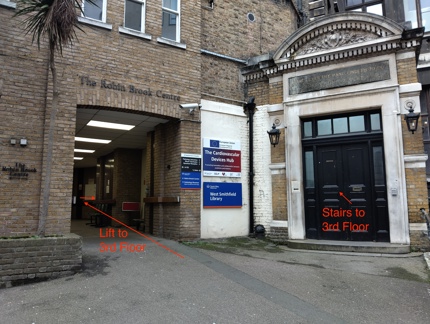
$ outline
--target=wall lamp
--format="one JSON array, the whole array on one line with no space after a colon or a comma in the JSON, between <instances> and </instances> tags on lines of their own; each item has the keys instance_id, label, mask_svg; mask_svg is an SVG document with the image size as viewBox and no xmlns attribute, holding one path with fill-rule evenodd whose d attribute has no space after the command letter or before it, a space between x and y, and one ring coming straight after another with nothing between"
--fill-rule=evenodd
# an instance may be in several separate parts
<instances>
[{"instance_id":1,"label":"wall lamp","mask_svg":"<svg viewBox=\"0 0 430 324\"><path fill-rule=\"evenodd\" d=\"M191 103L189 104L181 104L179 105L181 109L188 109L190 115L194 114L194 111L201 108L201 105L197 103Z\"/></svg>"},{"instance_id":2,"label":"wall lamp","mask_svg":"<svg viewBox=\"0 0 430 324\"><path fill-rule=\"evenodd\" d=\"M269 132L268 130L267 132L269 136L270 144L274 146L274 147L279 144L280 136L280 130L276 128L275 124L273 124L272 128Z\"/></svg>"},{"instance_id":3,"label":"wall lamp","mask_svg":"<svg viewBox=\"0 0 430 324\"><path fill-rule=\"evenodd\" d=\"M420 113L415 113L414 110L414 106L415 106L414 102L410 100L405 103L406 109L410 112L407 114L405 114L404 118L406 122L408 130L414 134L415 130L416 132L418 128L418 122L420 115Z\"/></svg>"}]
</instances>

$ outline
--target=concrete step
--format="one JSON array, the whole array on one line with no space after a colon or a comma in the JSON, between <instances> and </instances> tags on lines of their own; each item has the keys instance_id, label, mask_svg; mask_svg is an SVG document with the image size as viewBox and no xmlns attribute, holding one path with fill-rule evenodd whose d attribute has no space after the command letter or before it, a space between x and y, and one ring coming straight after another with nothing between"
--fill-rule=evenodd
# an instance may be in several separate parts
<instances>
[{"instance_id":1,"label":"concrete step","mask_svg":"<svg viewBox=\"0 0 430 324\"><path fill-rule=\"evenodd\" d=\"M410 253L410 245L402 244L395 244L379 242L347 241L332 241L312 240L288 240L286 243L289 248L298 249L324 251L351 252L371 253L394 254L405 254Z\"/></svg>"}]
</instances>

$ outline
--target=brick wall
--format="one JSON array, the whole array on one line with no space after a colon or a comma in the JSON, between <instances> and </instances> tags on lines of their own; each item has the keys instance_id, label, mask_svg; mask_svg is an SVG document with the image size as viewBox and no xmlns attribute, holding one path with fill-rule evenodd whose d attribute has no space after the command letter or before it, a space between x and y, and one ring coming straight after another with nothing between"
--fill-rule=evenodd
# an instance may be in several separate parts
<instances>
[{"instance_id":1,"label":"brick wall","mask_svg":"<svg viewBox=\"0 0 430 324\"><path fill-rule=\"evenodd\" d=\"M270 229L270 233L268 233L267 237L271 240L275 242L284 243L288 241L288 228L286 227L278 227L272 226Z\"/></svg>"},{"instance_id":2,"label":"brick wall","mask_svg":"<svg viewBox=\"0 0 430 324\"><path fill-rule=\"evenodd\" d=\"M68 78L61 78L57 88L60 92L60 98L56 115L53 137L53 144L52 157L48 156L49 131L48 126L52 108L52 75L48 74L49 78L47 86L47 99L45 105L45 126L43 130L44 134L42 162L42 180L41 187L43 189L47 168L48 170L47 161L51 159L51 180L49 194L49 206L45 234L50 235L64 234L70 232L71 207L72 203L73 169L73 165L75 125L76 108L75 103L75 89L67 86L71 80ZM66 76L71 74L73 70L71 67L59 65L57 69L58 76ZM40 205L42 205L42 189L41 192Z\"/></svg>"},{"instance_id":3,"label":"brick wall","mask_svg":"<svg viewBox=\"0 0 430 324\"><path fill-rule=\"evenodd\" d=\"M123 24L123 3L116 1L108 2L106 22L113 27L109 29L80 24L83 32L77 30L78 41L63 50L63 56L57 55L56 61L60 94L54 137L52 177L46 234L61 234L70 232L70 220L73 167L74 129L77 108L99 108L138 111L152 116L191 119L192 127L183 122L172 132L171 142L164 135L165 129L159 131L156 140L165 141L165 152L157 151L157 161L164 162L154 167L156 178L155 187L159 194L178 194L179 152L195 152L200 146L198 124L193 124L199 117L192 118L178 109L178 102L197 102L205 93L238 101L243 101L247 94L243 87L239 70L243 64L211 56L201 56L201 48L244 60L252 56L276 49L280 40L285 39L296 27L296 14L290 2L266 0L259 2L248 0L240 3L218 1L213 9L202 9L207 3L200 1L182 1L181 6L181 43L186 45L186 49L164 44L156 40L161 36L161 20L162 14L160 2L147 2L145 32L153 39L145 39L121 33L119 29ZM19 25L20 18L12 18L14 10L1 8L0 12L2 24L1 41L5 46L1 49L0 62L5 71L0 108L4 112L0 137L2 148L1 166L10 166L19 161L36 170L26 181L9 180L6 173L2 172L0 185L3 193L0 201L1 235L34 234L37 229L41 192L46 177L47 127L51 110L52 88L52 79L47 63L48 54L46 46L42 41L40 52L31 42L31 36L26 36ZM170 232L169 228L176 229L174 237L180 237L178 226L183 228L182 232L190 228L190 237L198 236L197 216L200 208L199 196L187 190L182 193L192 204L181 209L180 223L168 205L158 206L157 213L166 215L164 232ZM103 82L127 85L131 84L153 93L158 90L179 96L179 101L109 89L102 86ZM11 136L25 136L30 144L25 148L11 147L9 141ZM268 102L267 90L257 94L259 104ZM255 21L248 21L248 13L254 13ZM166 168L167 163L171 165L170 173Z\"/></svg>"},{"instance_id":4,"label":"brick wall","mask_svg":"<svg viewBox=\"0 0 430 324\"><path fill-rule=\"evenodd\" d=\"M66 46L63 50L63 56L56 55L60 96L54 138L52 178L46 234L61 234L70 232L71 193L72 189L74 136L77 107L86 108L126 109L142 112L152 116L160 116L180 119L182 112L178 109L179 101L155 97L155 91L160 90L180 97L180 102L194 102L199 100L201 79L200 30L200 15L194 14L201 11L200 1L186 1L181 4L182 23L181 30L181 42L187 45L185 49L160 43L156 40L161 34L161 2L148 2L146 13L146 33L154 36L149 40L119 33L118 29L123 23L123 2L108 2L107 23L112 24L111 30L80 24L84 32L77 30L78 40L71 48ZM0 42L6 45L1 48L0 63L2 67L2 96L0 102L2 114L0 141L2 156L0 162L2 166L13 166L16 162L25 163L27 168L34 168L38 171L30 174L27 180L9 180L7 172L0 173L0 189L2 193L0 200L0 234L9 236L29 234L35 234L37 229L42 188L46 169L47 129L51 108L52 90L52 80L47 64L48 52L43 41L39 52L36 45L31 45L31 36L26 36L20 25L20 18L12 18L15 11L0 7L1 27ZM152 91L152 96L138 95L128 92L103 88L101 84L103 80L127 85L131 84ZM9 142L11 137L27 137L28 147L11 146ZM84 76L96 82L96 86L90 86L81 80Z\"/></svg>"},{"instance_id":5,"label":"brick wall","mask_svg":"<svg viewBox=\"0 0 430 324\"><path fill-rule=\"evenodd\" d=\"M179 228L176 229L176 235L175 239L182 240L188 240L195 239L200 237L200 224L201 202L201 194L200 190L179 190L181 199L179 212L180 218ZM183 120L181 122L181 126L179 131L180 144L177 148L176 155L170 154L169 152L169 158L175 160L177 166L175 168L177 176L172 184L174 188L174 192L178 192L180 185L179 177L180 175L180 153L201 154L201 133L200 122L193 120ZM177 211L172 209L170 215L173 217L177 217ZM175 137L175 133L171 135ZM167 149L171 148L167 145Z\"/></svg>"},{"instance_id":6,"label":"brick wall","mask_svg":"<svg viewBox=\"0 0 430 324\"><path fill-rule=\"evenodd\" d=\"M427 232L426 230L424 231L411 231L410 234L411 247L411 251L428 251L430 250L429 237L427 236Z\"/></svg>"},{"instance_id":7,"label":"brick wall","mask_svg":"<svg viewBox=\"0 0 430 324\"><path fill-rule=\"evenodd\" d=\"M153 215L153 234L159 236L171 239L180 240L188 240L200 237L200 190L180 190L180 183L181 164L180 153L200 154L200 130L199 123L192 120L183 120L179 123L175 121L157 126L154 135L154 141L152 144L149 138L148 146L153 145L154 151L153 151L155 162L153 170L151 172L151 149L147 150L146 158L148 186L151 186L150 180L151 178L150 173L154 172L154 197L180 197L180 203L165 203L145 204L146 232L151 231L150 226L151 208Z\"/></svg>"},{"instance_id":8,"label":"brick wall","mask_svg":"<svg viewBox=\"0 0 430 324\"><path fill-rule=\"evenodd\" d=\"M180 144L181 140L180 135L180 128L178 123L169 123L158 126L155 131L154 152L154 157L156 162L154 166L154 181L155 188L154 197L172 197L180 195L179 181L180 171ZM178 231L180 223L180 213L178 209L178 204L154 204L154 234L163 237L176 239L178 235Z\"/></svg>"},{"instance_id":9,"label":"brick wall","mask_svg":"<svg viewBox=\"0 0 430 324\"><path fill-rule=\"evenodd\" d=\"M405 173L406 181L407 200L409 223L423 223L424 221L421 217L420 209L422 208L428 211L428 193L426 171L425 166L421 168L415 167L411 168L406 165ZM409 156L425 154L423 140L422 128L418 127L417 131L413 134L407 130L406 124L402 119L403 144L404 154ZM401 84L418 82L414 58L410 58L397 61L399 83ZM410 230L410 243L413 250L419 250L426 251L430 250L430 241L427 236L421 231Z\"/></svg>"},{"instance_id":10,"label":"brick wall","mask_svg":"<svg viewBox=\"0 0 430 324\"><path fill-rule=\"evenodd\" d=\"M263 79L250 82L246 83L245 88L246 93L248 97L254 96L256 98L255 101L258 107L260 105L265 105L270 103L270 97L269 84L267 79L263 77Z\"/></svg>"},{"instance_id":11,"label":"brick wall","mask_svg":"<svg viewBox=\"0 0 430 324\"><path fill-rule=\"evenodd\" d=\"M0 239L0 253L2 257L0 261L0 288L10 287L16 285L27 282L44 280L73 274L81 269L82 259L82 238L74 234L68 234L62 237L28 238L4 239Z\"/></svg>"},{"instance_id":12,"label":"brick wall","mask_svg":"<svg viewBox=\"0 0 430 324\"><path fill-rule=\"evenodd\" d=\"M143 159L145 159L145 163L146 167L144 171L144 176L146 180L148 191L147 196L151 196L154 194L151 190L152 186L150 184L154 182L151 176L152 169L153 167L151 162L154 156L153 152L151 149L154 145L153 136L154 138L154 132L149 132L146 139L147 143L147 148L144 155ZM153 226L151 218L153 217L153 211L152 209L154 205L145 203L144 207L145 223L145 231L150 234L152 230L150 226Z\"/></svg>"},{"instance_id":13,"label":"brick wall","mask_svg":"<svg viewBox=\"0 0 430 324\"><path fill-rule=\"evenodd\" d=\"M272 199L273 217L274 220L287 220L287 203L288 205L287 196L286 180L285 168L279 169L272 170L271 179L272 177L272 187L273 195ZM280 129L281 133L279 143L279 145L274 146L276 147L271 146L271 163L285 163L286 145L285 141L285 137L286 129ZM279 96L276 97L279 99ZM279 101L279 103L283 101Z\"/></svg>"},{"instance_id":14,"label":"brick wall","mask_svg":"<svg viewBox=\"0 0 430 324\"><path fill-rule=\"evenodd\" d=\"M412 168L406 167L405 170L408 207L409 221L412 223L422 223L424 219L421 219L420 209L423 208L428 210L428 194L426 172L425 166L421 168L416 167ZM406 124L402 119L402 127L404 146L404 155L424 154L424 150L422 138L422 129L420 128L413 134L407 130Z\"/></svg>"},{"instance_id":15,"label":"brick wall","mask_svg":"<svg viewBox=\"0 0 430 324\"><path fill-rule=\"evenodd\" d=\"M269 85L269 104L275 104L282 103L283 101L283 81L278 81L280 82L271 82Z\"/></svg>"},{"instance_id":16,"label":"brick wall","mask_svg":"<svg viewBox=\"0 0 430 324\"><path fill-rule=\"evenodd\" d=\"M16 163L23 163L29 168L34 168L38 171L30 173L27 179L9 179L9 172L0 171L0 236L18 236L36 233L38 223L39 207L39 193L41 186L43 133L39 130L43 129L44 119L45 86L47 79L47 54L46 47L42 44L40 52L36 50L38 45L30 46L21 46L22 42L31 44L31 36L26 36L19 27L22 18L10 19L15 12L4 8L0 8L0 21L2 21L2 27L0 31L0 62L1 70L0 79L3 83L0 104L1 117L0 138L0 167L14 167ZM18 140L23 137L27 138L28 144L25 148L18 145L13 146L9 144L12 136ZM4 31L8 33L7 38ZM33 71L29 75L28 71Z\"/></svg>"},{"instance_id":17,"label":"brick wall","mask_svg":"<svg viewBox=\"0 0 430 324\"><path fill-rule=\"evenodd\" d=\"M405 155L422 154L424 153L424 146L422 138L422 128L418 127L417 131L413 134L409 131L408 131L406 123L403 119L403 115L402 118L401 122L402 126L403 146L403 151Z\"/></svg>"},{"instance_id":18,"label":"brick wall","mask_svg":"<svg viewBox=\"0 0 430 324\"><path fill-rule=\"evenodd\" d=\"M428 195L426 171L425 166L421 167L410 167L406 163L405 173L408 211L409 223L423 223L424 221L421 217L420 209L423 208L428 212ZM422 128L418 127L417 131L412 134L408 130L402 114L402 121L403 151L405 156L424 155L425 153L424 149ZM397 75L399 84L417 83L418 81L415 56L410 58L402 59L397 59ZM430 250L430 242L427 237L423 236L422 231L414 231L410 230L410 240L412 249L421 250ZM404 97L410 94L403 94Z\"/></svg>"},{"instance_id":19,"label":"brick wall","mask_svg":"<svg viewBox=\"0 0 430 324\"><path fill-rule=\"evenodd\" d=\"M48 138L48 128L51 108L50 104L52 88L47 86L51 77L47 67L48 54L45 44L42 43L39 51L36 44L31 45L31 36L26 36L22 29L21 18L12 18L14 11L1 8L0 17L2 24L0 39L4 45L1 50L0 61L2 68L3 87L0 108L2 114L0 140L2 153L0 162L2 167L9 167L19 163L25 164L26 168L37 169L23 179L10 179L8 172L1 172L0 188L2 192L0 199L0 220L3 226L0 227L0 235L17 236L36 233L41 200L41 194L46 174L46 157ZM46 224L46 234L61 234L70 232L71 185L73 158L74 111L69 99L75 97L68 90L60 87L64 100L59 105L54 135L53 156L49 159L52 163L52 178L50 194L49 215ZM9 145L11 136L18 139L25 137L29 144L25 147ZM65 69L59 68L59 75L63 74Z\"/></svg>"},{"instance_id":20,"label":"brick wall","mask_svg":"<svg viewBox=\"0 0 430 324\"><path fill-rule=\"evenodd\" d=\"M287 203L288 205L287 199L286 179L285 170L282 169L277 172L271 176L272 180L272 190L273 194L272 198L273 220L281 220L285 221L288 220L287 213Z\"/></svg>"},{"instance_id":21,"label":"brick wall","mask_svg":"<svg viewBox=\"0 0 430 324\"><path fill-rule=\"evenodd\" d=\"M246 60L251 57L275 51L279 44L291 34L296 28L297 24L295 11L290 1L282 1L264 0L260 1L244 0L239 3L234 1L215 1L213 9L208 8L203 0L202 19L201 48L221 55L242 60ZM248 97L247 91L243 87L242 78L238 69L245 66L245 64L210 55L202 55L202 86L201 90L203 98L210 100L218 100L223 101L223 98L242 101ZM257 93L256 98L259 104L266 102L261 95ZM253 14L255 19L252 23L248 18L249 13ZM225 103L235 103L230 101L224 101Z\"/></svg>"},{"instance_id":22,"label":"brick wall","mask_svg":"<svg viewBox=\"0 0 430 324\"><path fill-rule=\"evenodd\" d=\"M418 81L418 76L417 72L416 67L417 66L415 57L411 57L411 58L397 60L397 71L398 83L401 84L417 83Z\"/></svg>"},{"instance_id":23,"label":"brick wall","mask_svg":"<svg viewBox=\"0 0 430 324\"><path fill-rule=\"evenodd\" d=\"M282 40L286 39L297 27L296 13L290 1L283 1L263 0L259 1L249 0L244 0L240 1L240 5L234 1L216 1L213 9L202 10L202 48L219 53L237 58L245 59L267 53L276 50ZM252 23L248 18L248 13L252 13L255 19Z\"/></svg>"},{"instance_id":24,"label":"brick wall","mask_svg":"<svg viewBox=\"0 0 430 324\"><path fill-rule=\"evenodd\" d=\"M122 211L122 202L140 202L141 188L141 174L142 154L142 150L126 149L116 149L114 152L114 165L115 163L113 181L113 197L115 197L116 204L112 208L112 216L124 223L131 225L131 218L140 218L140 212L126 212Z\"/></svg>"}]
</instances>

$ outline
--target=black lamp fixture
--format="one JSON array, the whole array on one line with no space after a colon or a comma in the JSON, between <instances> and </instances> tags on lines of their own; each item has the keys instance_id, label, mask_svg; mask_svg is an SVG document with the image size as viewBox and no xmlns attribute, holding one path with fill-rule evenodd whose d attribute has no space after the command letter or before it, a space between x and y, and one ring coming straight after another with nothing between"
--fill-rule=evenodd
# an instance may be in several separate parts
<instances>
[{"instance_id":1,"label":"black lamp fixture","mask_svg":"<svg viewBox=\"0 0 430 324\"><path fill-rule=\"evenodd\" d=\"M268 133L271 145L275 146L274 147L279 144L280 136L280 130L276 128L275 124L273 124L272 129L269 131L266 132Z\"/></svg>"},{"instance_id":2,"label":"black lamp fixture","mask_svg":"<svg viewBox=\"0 0 430 324\"><path fill-rule=\"evenodd\" d=\"M406 122L408 130L414 134L415 130L416 132L418 128L418 122L420 115L420 113L415 113L414 110L414 103L413 101L409 101L405 104L409 112L408 114L405 114L404 118Z\"/></svg>"}]
</instances>

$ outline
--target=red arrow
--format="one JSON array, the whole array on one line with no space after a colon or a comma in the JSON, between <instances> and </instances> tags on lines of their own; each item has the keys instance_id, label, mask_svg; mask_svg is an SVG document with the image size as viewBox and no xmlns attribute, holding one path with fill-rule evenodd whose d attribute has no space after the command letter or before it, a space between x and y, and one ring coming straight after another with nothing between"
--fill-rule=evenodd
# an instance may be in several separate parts
<instances>
[{"instance_id":1,"label":"red arrow","mask_svg":"<svg viewBox=\"0 0 430 324\"><path fill-rule=\"evenodd\" d=\"M344 192L339 192L339 195L345 199L348 203L352 205L352 202L342 193Z\"/></svg>"},{"instance_id":2,"label":"red arrow","mask_svg":"<svg viewBox=\"0 0 430 324\"><path fill-rule=\"evenodd\" d=\"M184 258L184 256L172 250L166 246L151 238L143 234L127 225L102 211L91 205L86 201L85 200L84 205L93 209L101 214L108 217L114 221L124 226L130 230L136 233L145 238L175 255L181 258Z\"/></svg>"}]
</instances>

